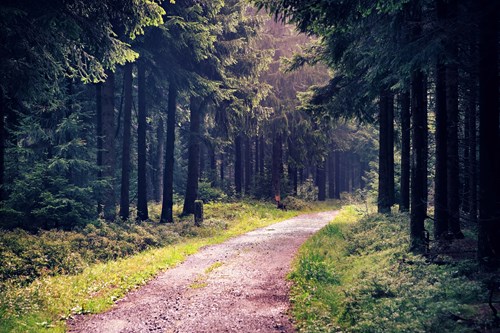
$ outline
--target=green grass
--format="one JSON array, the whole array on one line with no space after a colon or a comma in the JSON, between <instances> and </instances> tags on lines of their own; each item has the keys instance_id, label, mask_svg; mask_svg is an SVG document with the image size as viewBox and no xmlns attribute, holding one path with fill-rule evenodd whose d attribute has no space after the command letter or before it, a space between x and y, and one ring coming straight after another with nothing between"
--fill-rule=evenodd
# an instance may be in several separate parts
<instances>
[{"instance_id":1,"label":"green grass","mask_svg":"<svg viewBox=\"0 0 500 333\"><path fill-rule=\"evenodd\" d=\"M472 261L464 261L454 264L438 265L427 262L425 258L408 253L408 215L396 214L390 217L374 214L363 216L352 206L344 208L335 220L307 241L301 248L290 277L294 282L291 293L293 314L299 332L395 332L468 332L489 325L477 316L481 308L478 304L484 303L486 290L474 273L477 265Z\"/></svg>"},{"instance_id":2,"label":"green grass","mask_svg":"<svg viewBox=\"0 0 500 333\"><path fill-rule=\"evenodd\" d=\"M66 328L65 319L74 314L102 312L110 308L116 300L122 297L129 291L145 283L161 272L181 262L189 255L195 253L204 246L220 243L228 239L255 229L298 215L300 211L284 211L275 209L274 205L258 202L241 202L237 203L214 203L205 205L205 222L201 228L194 227L190 218L169 227L169 232L176 235L173 239L176 243L158 248L149 248L137 254L115 260L86 265L78 274L50 274L40 276L30 283L20 283L15 279L4 282L0 296L0 332L64 332ZM313 211L332 209L332 202L314 206ZM158 205L151 208L151 215L154 220L160 212ZM64 239L65 233L59 232L57 237ZM209 270L215 269L221 264L213 264ZM202 288L203 280L199 285L194 287ZM73 238L75 234L67 233Z\"/></svg>"}]
</instances>

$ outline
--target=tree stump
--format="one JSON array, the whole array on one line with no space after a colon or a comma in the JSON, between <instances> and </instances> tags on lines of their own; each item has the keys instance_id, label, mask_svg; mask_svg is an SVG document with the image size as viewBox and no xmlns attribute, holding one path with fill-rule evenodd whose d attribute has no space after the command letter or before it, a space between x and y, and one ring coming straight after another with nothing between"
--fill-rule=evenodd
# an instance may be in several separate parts
<instances>
[{"instance_id":1,"label":"tree stump","mask_svg":"<svg viewBox=\"0 0 500 333\"><path fill-rule=\"evenodd\" d=\"M201 225L203 221L203 201L201 200L195 200L194 205L194 218L195 226L201 226Z\"/></svg>"}]
</instances>

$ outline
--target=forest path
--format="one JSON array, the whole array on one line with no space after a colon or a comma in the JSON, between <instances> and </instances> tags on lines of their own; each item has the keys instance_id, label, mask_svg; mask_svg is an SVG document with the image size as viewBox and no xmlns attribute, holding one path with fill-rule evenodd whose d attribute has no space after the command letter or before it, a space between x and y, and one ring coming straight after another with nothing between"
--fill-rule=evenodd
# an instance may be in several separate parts
<instances>
[{"instance_id":1,"label":"forest path","mask_svg":"<svg viewBox=\"0 0 500 333\"><path fill-rule=\"evenodd\" d=\"M291 321L287 314L289 307L289 294L290 282L286 281L286 276L291 267L291 263L300 245L315 232L330 222L336 215L338 211L329 211L302 215L256 230L214 246L209 246L190 256L181 264L164 272L144 286L129 293L109 311L98 315L80 316L69 322L69 332L107 332L177 332L181 333L234 332L294 332Z\"/></svg>"}]
</instances>

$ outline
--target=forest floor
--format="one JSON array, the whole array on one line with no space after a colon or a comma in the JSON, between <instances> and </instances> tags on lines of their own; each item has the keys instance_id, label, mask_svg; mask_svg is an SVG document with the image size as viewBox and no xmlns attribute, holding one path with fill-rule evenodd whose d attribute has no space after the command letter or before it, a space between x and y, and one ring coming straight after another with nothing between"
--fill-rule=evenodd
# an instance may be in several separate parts
<instances>
[{"instance_id":1,"label":"forest floor","mask_svg":"<svg viewBox=\"0 0 500 333\"><path fill-rule=\"evenodd\" d=\"M220 244L206 247L176 267L166 271L144 286L130 293L116 303L110 311L96 315L79 315L68 322L68 331L73 332L214 332L295 332L291 320L288 316L290 283L286 278L298 248L307 238L331 221L338 211L329 211L302 215L261 229L253 231Z\"/></svg>"}]
</instances>

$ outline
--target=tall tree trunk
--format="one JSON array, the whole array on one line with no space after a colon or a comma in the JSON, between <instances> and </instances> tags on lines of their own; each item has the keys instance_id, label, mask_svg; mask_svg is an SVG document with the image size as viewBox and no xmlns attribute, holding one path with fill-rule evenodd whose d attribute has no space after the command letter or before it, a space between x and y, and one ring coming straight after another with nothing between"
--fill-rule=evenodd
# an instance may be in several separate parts
<instances>
[{"instance_id":1,"label":"tall tree trunk","mask_svg":"<svg viewBox=\"0 0 500 333\"><path fill-rule=\"evenodd\" d=\"M459 119L458 98L458 66L456 62L458 58L458 48L456 39L453 33L449 33L446 44L447 53L452 57L452 61L446 66L446 99L448 144L447 157L448 155L447 166L447 201L449 229L455 238L460 238L464 237L460 229L460 186L459 163L458 126ZM448 24L455 25L458 12L458 7L457 0L449 0L447 6L447 12Z\"/></svg>"},{"instance_id":2,"label":"tall tree trunk","mask_svg":"<svg viewBox=\"0 0 500 333\"><path fill-rule=\"evenodd\" d=\"M253 174L252 155L252 149L251 140L249 136L245 134L245 188L245 194L248 195L250 194L251 190Z\"/></svg>"},{"instance_id":3,"label":"tall tree trunk","mask_svg":"<svg viewBox=\"0 0 500 333\"><path fill-rule=\"evenodd\" d=\"M115 80L114 73L110 71L107 71L107 79L102 85L102 114L101 112L103 149L102 150L102 176L108 182L103 195L103 211L104 219L108 221L113 221L116 216L116 203L115 188L114 184L115 180L115 171L116 157L114 137L114 94Z\"/></svg>"},{"instance_id":4,"label":"tall tree trunk","mask_svg":"<svg viewBox=\"0 0 500 333\"><path fill-rule=\"evenodd\" d=\"M318 201L325 201L326 199L326 171L325 169L326 165L326 161L321 161L323 162L318 162L317 168L318 182Z\"/></svg>"},{"instance_id":5,"label":"tall tree trunk","mask_svg":"<svg viewBox=\"0 0 500 333\"><path fill-rule=\"evenodd\" d=\"M497 0L480 0L481 18L479 24L480 31L479 56L479 84L480 88L479 101L480 109L479 120L480 124L479 135L479 173L480 177L479 188L479 219L478 242L478 256L481 264L497 266L500 258L500 225L498 185L496 180L500 169L499 160L499 116L498 75L498 22L499 4Z\"/></svg>"},{"instance_id":6,"label":"tall tree trunk","mask_svg":"<svg viewBox=\"0 0 500 333\"><path fill-rule=\"evenodd\" d=\"M254 137L255 153L255 175L259 175L260 174L260 170L259 165L260 165L259 160L259 148L260 150L259 143L259 137L258 135Z\"/></svg>"},{"instance_id":7,"label":"tall tree trunk","mask_svg":"<svg viewBox=\"0 0 500 333\"><path fill-rule=\"evenodd\" d=\"M424 90L424 74L420 69L416 68L411 75L411 92L412 148L411 171L411 199L410 222L410 249L415 253L424 253L426 250L426 243L424 223L427 213L427 134L426 93ZM418 40L422 34L422 30L421 21L422 17L421 4L417 2L410 4L411 8L411 17L412 25L410 35L412 41Z\"/></svg>"},{"instance_id":8,"label":"tall tree trunk","mask_svg":"<svg viewBox=\"0 0 500 333\"><path fill-rule=\"evenodd\" d=\"M5 126L6 108L7 108L6 104L6 100L4 97L3 91L0 91L0 202L6 199L5 190L4 188L5 184L5 155L6 139L5 130L6 132Z\"/></svg>"},{"instance_id":9,"label":"tall tree trunk","mask_svg":"<svg viewBox=\"0 0 500 333\"><path fill-rule=\"evenodd\" d=\"M234 145L235 151L234 175L235 185L235 190L237 195L241 197L242 191L243 170L242 151L242 134L238 134L235 139L235 147Z\"/></svg>"},{"instance_id":10,"label":"tall tree trunk","mask_svg":"<svg viewBox=\"0 0 500 333\"><path fill-rule=\"evenodd\" d=\"M272 186L274 198L278 204L281 200L280 184L281 180L282 156L282 135L278 130L274 135L272 148L273 152L272 157Z\"/></svg>"},{"instance_id":11,"label":"tall tree trunk","mask_svg":"<svg viewBox=\"0 0 500 333\"><path fill-rule=\"evenodd\" d=\"M259 166L260 176L262 180L265 175L265 145L266 145L265 141L264 136L260 136L260 140L259 149L260 150L259 155Z\"/></svg>"},{"instance_id":12,"label":"tall tree trunk","mask_svg":"<svg viewBox=\"0 0 500 333\"><path fill-rule=\"evenodd\" d=\"M202 181L205 177L206 179L206 154L206 147L202 140L200 140L199 159L199 181ZM201 134L200 132L200 136L201 138Z\"/></svg>"},{"instance_id":13,"label":"tall tree trunk","mask_svg":"<svg viewBox=\"0 0 500 333\"><path fill-rule=\"evenodd\" d=\"M103 140L102 117L102 83L98 83L96 86L96 129L97 161L97 165L98 169L97 174L97 179L102 182L103 178ZM97 202L97 214L100 216L103 212L103 190L99 189L98 193L96 194Z\"/></svg>"},{"instance_id":14,"label":"tall tree trunk","mask_svg":"<svg viewBox=\"0 0 500 333\"><path fill-rule=\"evenodd\" d=\"M390 148L391 144L389 143L390 139L390 122L389 99L387 90L383 90L380 94L379 103L379 173L378 196L378 213L390 213L391 206L390 183L390 154L391 156Z\"/></svg>"},{"instance_id":15,"label":"tall tree trunk","mask_svg":"<svg viewBox=\"0 0 500 333\"><path fill-rule=\"evenodd\" d=\"M194 214L194 203L197 198L198 194L199 167L200 135L201 112L202 102L196 98L191 97L190 104L190 129L188 151L188 168L186 189L182 215Z\"/></svg>"},{"instance_id":16,"label":"tall tree trunk","mask_svg":"<svg viewBox=\"0 0 500 333\"><path fill-rule=\"evenodd\" d=\"M410 95L408 91L404 91L401 95L401 159L400 194L401 198L400 205L400 211L404 212L408 212L410 207L410 162L411 150L410 145L411 141L410 136L411 136L410 103Z\"/></svg>"},{"instance_id":17,"label":"tall tree trunk","mask_svg":"<svg viewBox=\"0 0 500 333\"><path fill-rule=\"evenodd\" d=\"M387 91L387 150L388 154L387 158L388 180L387 188L388 198L390 206L394 205L396 203L395 196L395 179L394 156L394 95L391 91ZM354 184L351 185L354 187ZM350 165L354 165L353 163ZM352 193L352 187L351 190Z\"/></svg>"},{"instance_id":18,"label":"tall tree trunk","mask_svg":"<svg viewBox=\"0 0 500 333\"><path fill-rule=\"evenodd\" d=\"M137 132L138 136L137 149L138 158L137 181L137 217L139 221L143 221L149 219L148 212L147 180L146 171L147 173L147 148L146 144L147 126L147 118L146 99L145 92L146 88L145 73L145 68L143 63L139 62L137 67L138 73L138 127ZM160 193L159 189L156 194ZM156 158L161 158L161 155ZM160 200L158 196L158 202ZM161 145L163 148L163 143Z\"/></svg>"},{"instance_id":19,"label":"tall tree trunk","mask_svg":"<svg viewBox=\"0 0 500 333\"><path fill-rule=\"evenodd\" d=\"M328 157L328 198L333 199L335 198L335 159L333 150L329 152Z\"/></svg>"},{"instance_id":20,"label":"tall tree trunk","mask_svg":"<svg viewBox=\"0 0 500 333\"><path fill-rule=\"evenodd\" d=\"M447 147L447 125L446 68L442 59L438 59L436 70L436 105L435 109L436 125L435 137L436 145L436 150L435 175L434 182L435 186L434 205L434 235L436 239L441 239L447 236L448 232L447 189L447 162L448 158ZM439 6L446 6L443 0L438 3L438 17L444 16L440 11L445 10Z\"/></svg>"},{"instance_id":21,"label":"tall tree trunk","mask_svg":"<svg viewBox=\"0 0 500 333\"><path fill-rule=\"evenodd\" d=\"M154 198L156 202L162 202L163 184L164 163L165 147L165 137L164 122L161 116L158 118L158 122L156 130L156 134L157 144L155 148L156 152L154 157L152 174L153 172L153 182Z\"/></svg>"},{"instance_id":22,"label":"tall tree trunk","mask_svg":"<svg viewBox=\"0 0 500 333\"><path fill-rule=\"evenodd\" d=\"M477 180L478 176L477 169L477 113L476 105L477 99L477 90L475 78L471 74L471 86L469 94L469 102L468 109L466 116L468 119L468 136L469 140L467 141L469 153L469 162L468 166L469 172L466 176L469 180L468 181L469 188L467 189L469 196L468 195L469 207L469 220L474 226L477 222L477 213L478 209L477 200Z\"/></svg>"},{"instance_id":23,"label":"tall tree trunk","mask_svg":"<svg viewBox=\"0 0 500 333\"><path fill-rule=\"evenodd\" d=\"M225 171L224 157L224 153L225 152L221 151L220 156L220 187L222 188L224 187Z\"/></svg>"},{"instance_id":24,"label":"tall tree trunk","mask_svg":"<svg viewBox=\"0 0 500 333\"><path fill-rule=\"evenodd\" d=\"M177 100L177 89L173 83L170 83L169 87L169 91L167 111L167 125L166 144L163 183L163 191L162 208L160 222L163 223L174 223L173 214L173 185L174 163L175 132Z\"/></svg>"},{"instance_id":25,"label":"tall tree trunk","mask_svg":"<svg viewBox=\"0 0 500 333\"><path fill-rule=\"evenodd\" d=\"M123 72L123 81L124 105L123 126L122 159L121 183L120 209L119 214L122 219L128 219L130 213L129 209L130 199L130 170L131 140L131 132L132 100L132 92L133 78L132 76L133 66L130 62L124 65Z\"/></svg>"},{"instance_id":26,"label":"tall tree trunk","mask_svg":"<svg viewBox=\"0 0 500 333\"><path fill-rule=\"evenodd\" d=\"M335 187L334 198L336 199L340 199L341 175L340 173L341 165L340 157L341 153L340 151L336 151L334 152L335 166Z\"/></svg>"}]
</instances>

